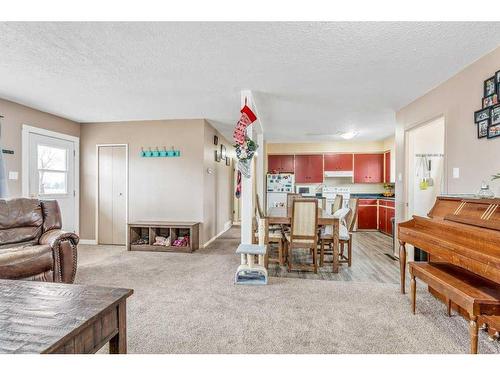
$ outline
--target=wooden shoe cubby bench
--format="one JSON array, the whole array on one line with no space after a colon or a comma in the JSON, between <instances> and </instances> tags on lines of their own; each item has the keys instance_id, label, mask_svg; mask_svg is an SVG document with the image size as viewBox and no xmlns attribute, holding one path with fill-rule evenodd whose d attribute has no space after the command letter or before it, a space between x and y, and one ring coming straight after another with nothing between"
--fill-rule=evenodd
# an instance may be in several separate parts
<instances>
[{"instance_id":1,"label":"wooden shoe cubby bench","mask_svg":"<svg viewBox=\"0 0 500 375\"><path fill-rule=\"evenodd\" d=\"M156 221L137 221L128 224L128 239L127 250L132 251L150 251L173 252L192 252L199 248L199 222L178 222ZM156 236L170 237L172 245L177 238L189 235L189 242L187 246L167 246L153 245ZM135 244L136 240L148 237L148 243L142 244Z\"/></svg>"}]
</instances>

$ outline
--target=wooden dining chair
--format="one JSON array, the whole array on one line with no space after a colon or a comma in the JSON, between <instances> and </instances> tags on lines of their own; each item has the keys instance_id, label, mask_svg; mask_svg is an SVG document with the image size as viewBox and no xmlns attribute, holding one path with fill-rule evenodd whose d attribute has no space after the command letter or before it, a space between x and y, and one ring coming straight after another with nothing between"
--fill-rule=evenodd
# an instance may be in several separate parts
<instances>
[{"instance_id":1,"label":"wooden dining chair","mask_svg":"<svg viewBox=\"0 0 500 375\"><path fill-rule=\"evenodd\" d=\"M333 251L334 239L334 228L331 224L322 228L319 235L319 250L320 256L319 263L320 267L323 267L325 262L325 254L335 256ZM341 239L348 238L348 231L346 223L346 219L350 212L350 208L342 208L337 210L333 215L339 219L338 233L339 241L339 245ZM336 249L337 251L337 256L341 255L338 251L340 249Z\"/></svg>"},{"instance_id":2,"label":"wooden dining chair","mask_svg":"<svg viewBox=\"0 0 500 375\"><path fill-rule=\"evenodd\" d=\"M286 251L288 259L288 270L289 272L295 269L312 271L317 274L317 254L316 250L318 238L318 203L317 199L294 199L292 207L291 232L286 234ZM293 259L293 249L309 249L312 254L312 264L294 264Z\"/></svg>"},{"instance_id":3,"label":"wooden dining chair","mask_svg":"<svg viewBox=\"0 0 500 375\"><path fill-rule=\"evenodd\" d=\"M291 208L295 199L300 199L303 197L299 194L295 193L287 193L287 208Z\"/></svg>"},{"instance_id":4,"label":"wooden dining chair","mask_svg":"<svg viewBox=\"0 0 500 375\"><path fill-rule=\"evenodd\" d=\"M350 268L352 264L352 234L354 230L357 219L357 215L359 202L358 198L351 198L349 201L349 206L350 210L348 214L345 219L348 231L347 236L345 232L339 236L340 251L339 254L339 263L347 263ZM347 245L347 257L344 253L346 243Z\"/></svg>"},{"instance_id":5,"label":"wooden dining chair","mask_svg":"<svg viewBox=\"0 0 500 375\"><path fill-rule=\"evenodd\" d=\"M278 258L272 258L270 252L270 248L266 253L264 261L264 264L267 269L269 263L278 263L281 265L285 264L284 248L284 244L285 238L281 226L268 226L266 223L265 236L265 244L277 244L278 250ZM258 195L256 195L256 204L255 215L253 223L254 228L253 232L254 234L252 243L256 244L258 243L259 235L258 224L259 220L265 219L265 215L261 205L260 204L260 200Z\"/></svg>"},{"instance_id":6,"label":"wooden dining chair","mask_svg":"<svg viewBox=\"0 0 500 375\"><path fill-rule=\"evenodd\" d=\"M338 194L335 197L334 201L331 208L331 214L333 214L343 207L343 196Z\"/></svg>"}]
</instances>

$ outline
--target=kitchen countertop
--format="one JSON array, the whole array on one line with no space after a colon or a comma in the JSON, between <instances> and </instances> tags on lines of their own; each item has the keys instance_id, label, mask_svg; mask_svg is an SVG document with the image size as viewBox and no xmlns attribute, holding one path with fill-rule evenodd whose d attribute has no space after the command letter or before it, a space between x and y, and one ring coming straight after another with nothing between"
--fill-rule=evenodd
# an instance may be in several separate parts
<instances>
[{"instance_id":1,"label":"kitchen countertop","mask_svg":"<svg viewBox=\"0 0 500 375\"><path fill-rule=\"evenodd\" d=\"M390 200L394 201L395 200L395 196L390 197L386 197L382 194L366 193L368 194L360 193L351 193L351 197L359 198L364 199L379 199Z\"/></svg>"},{"instance_id":2,"label":"kitchen countertop","mask_svg":"<svg viewBox=\"0 0 500 375\"><path fill-rule=\"evenodd\" d=\"M395 196L390 197L386 197L382 194L370 193L351 193L351 197L355 198L368 199L376 199L395 200ZM314 196L317 198L322 198L322 193L318 193Z\"/></svg>"}]
</instances>

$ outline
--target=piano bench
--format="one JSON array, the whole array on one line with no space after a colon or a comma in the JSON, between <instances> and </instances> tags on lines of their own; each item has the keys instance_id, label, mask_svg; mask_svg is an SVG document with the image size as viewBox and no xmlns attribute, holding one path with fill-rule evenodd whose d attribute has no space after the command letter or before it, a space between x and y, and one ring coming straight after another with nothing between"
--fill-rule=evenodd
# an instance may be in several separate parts
<instances>
[{"instance_id":1,"label":"piano bench","mask_svg":"<svg viewBox=\"0 0 500 375\"><path fill-rule=\"evenodd\" d=\"M483 315L490 316L500 316L500 286L494 282L479 276L462 268L450 264L444 263L409 262L409 269L411 277L411 290L412 310L415 315L416 309L416 278L420 279L433 289L445 297L448 308L448 315L451 315L451 304L452 302L464 310L469 315L471 344L470 352L476 354L478 347L478 318Z\"/></svg>"},{"instance_id":2,"label":"piano bench","mask_svg":"<svg viewBox=\"0 0 500 375\"><path fill-rule=\"evenodd\" d=\"M494 341L495 340L500 340L500 316L496 316L480 315L478 318L478 325L488 333L490 340Z\"/></svg>"}]
</instances>

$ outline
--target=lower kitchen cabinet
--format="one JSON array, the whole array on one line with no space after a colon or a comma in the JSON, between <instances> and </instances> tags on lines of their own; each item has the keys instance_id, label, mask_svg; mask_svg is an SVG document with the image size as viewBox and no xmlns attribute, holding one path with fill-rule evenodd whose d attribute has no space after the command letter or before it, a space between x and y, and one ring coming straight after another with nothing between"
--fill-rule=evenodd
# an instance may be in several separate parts
<instances>
[{"instance_id":1,"label":"lower kitchen cabinet","mask_svg":"<svg viewBox=\"0 0 500 375\"><path fill-rule=\"evenodd\" d=\"M377 219L377 214L378 208L376 200L365 199L359 199L358 214L357 228L360 230L377 230L378 226Z\"/></svg>"},{"instance_id":2,"label":"lower kitchen cabinet","mask_svg":"<svg viewBox=\"0 0 500 375\"><path fill-rule=\"evenodd\" d=\"M392 236L392 222L391 220L395 215L394 201L387 200L367 199L359 199L357 226L358 230L378 230L381 232Z\"/></svg>"},{"instance_id":3,"label":"lower kitchen cabinet","mask_svg":"<svg viewBox=\"0 0 500 375\"><path fill-rule=\"evenodd\" d=\"M392 222L391 220L395 215L394 201L386 200L379 200L378 213L379 211L379 231L388 235L392 236Z\"/></svg>"}]
</instances>

